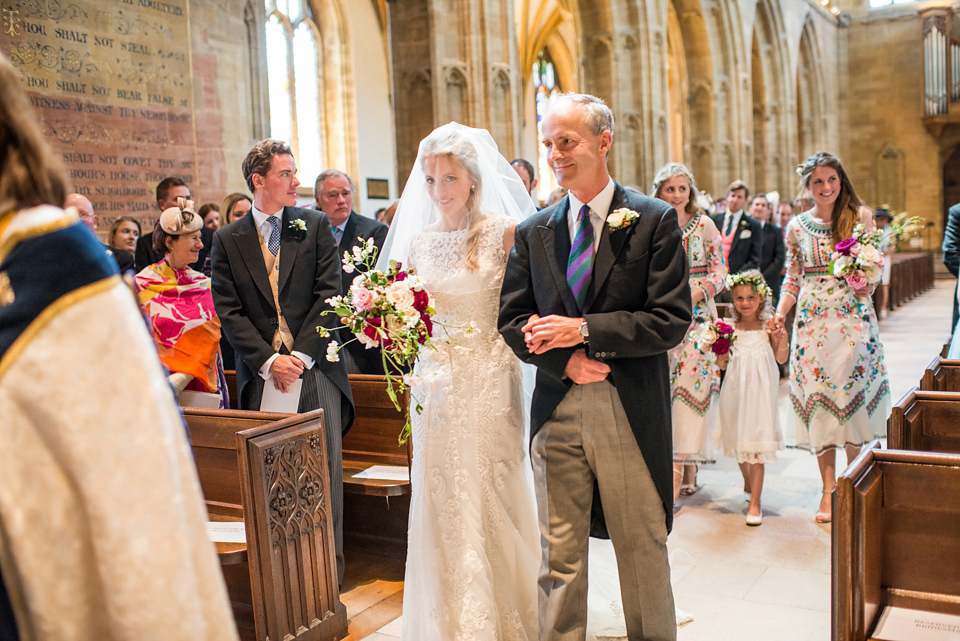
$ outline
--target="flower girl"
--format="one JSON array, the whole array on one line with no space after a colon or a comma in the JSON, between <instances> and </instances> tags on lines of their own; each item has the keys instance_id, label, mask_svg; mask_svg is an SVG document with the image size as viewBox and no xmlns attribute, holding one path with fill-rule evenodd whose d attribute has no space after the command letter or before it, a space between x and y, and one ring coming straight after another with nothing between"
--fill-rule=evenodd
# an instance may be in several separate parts
<instances>
[{"instance_id":1,"label":"flower girl","mask_svg":"<svg viewBox=\"0 0 960 641\"><path fill-rule=\"evenodd\" d=\"M771 317L771 290L757 269L727 276L726 285L733 298L735 327L731 351L718 357L718 365L726 371L719 398L719 413L723 446L726 455L735 456L743 475L745 491L751 495L746 524L757 527L762 522L761 499L765 463L776 461L776 451L784 447L777 407L779 372L776 364L786 362L789 351L785 329L767 330L764 322Z\"/></svg>"}]
</instances>

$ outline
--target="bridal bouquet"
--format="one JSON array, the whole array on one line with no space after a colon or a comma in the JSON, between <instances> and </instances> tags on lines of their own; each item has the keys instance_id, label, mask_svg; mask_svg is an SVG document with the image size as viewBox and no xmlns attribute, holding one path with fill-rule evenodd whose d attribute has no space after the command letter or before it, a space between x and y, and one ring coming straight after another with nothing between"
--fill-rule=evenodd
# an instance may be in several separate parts
<instances>
[{"instance_id":1,"label":"bridal bouquet","mask_svg":"<svg viewBox=\"0 0 960 641\"><path fill-rule=\"evenodd\" d=\"M347 273L359 272L346 294L326 299L333 309L322 314L337 314L342 324L334 329L348 329L355 336L341 344L332 339L327 348L326 359L332 362L339 362L339 353L349 342L358 341L368 349L380 347L389 396L399 411L403 411L397 396L415 382L412 375L399 375L410 371L423 346L430 344L434 326L431 317L435 312L432 306L432 298L412 269L404 270L400 262L391 260L386 271L374 270L378 251L372 239L365 239L361 247L355 247L352 254L344 251L343 270ZM410 417L407 409L405 426L400 436L401 443L405 442L410 432ZM324 337L330 336L330 330L321 326L316 329ZM415 409L419 414L423 408L414 398Z\"/></svg>"},{"instance_id":2,"label":"bridal bouquet","mask_svg":"<svg viewBox=\"0 0 960 641\"><path fill-rule=\"evenodd\" d=\"M733 345L734 337L734 329L731 325L719 320L704 323L698 330L695 336L697 348L705 353L708 349L718 356L728 354Z\"/></svg>"},{"instance_id":3,"label":"bridal bouquet","mask_svg":"<svg viewBox=\"0 0 960 641\"><path fill-rule=\"evenodd\" d=\"M879 248L884 232L880 229L868 233L863 224L857 224L854 229L851 237L843 239L836 243L829 267L829 272L836 277L844 280L854 289L861 289L867 286L879 283L882 277L882 270L885 258Z\"/></svg>"}]
</instances>

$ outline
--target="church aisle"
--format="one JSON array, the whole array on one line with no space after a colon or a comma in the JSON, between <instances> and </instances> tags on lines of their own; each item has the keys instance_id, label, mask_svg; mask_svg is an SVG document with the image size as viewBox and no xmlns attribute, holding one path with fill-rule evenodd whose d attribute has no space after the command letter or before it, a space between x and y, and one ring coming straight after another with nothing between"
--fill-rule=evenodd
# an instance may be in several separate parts
<instances>
[{"instance_id":1,"label":"church aisle","mask_svg":"<svg viewBox=\"0 0 960 641\"><path fill-rule=\"evenodd\" d=\"M815 458L805 451L789 450L779 453L777 464L767 465L762 526L751 529L744 524L747 503L735 461L723 458L715 465L702 468L697 481L704 487L691 497L681 499L669 543L671 552L681 550L693 558L684 568L675 588L677 607L693 616L694 621L680 628L677 641L775 640L782 641L827 641L830 637L830 524L817 524L812 520L820 500L820 482ZM892 313L880 326L894 403L919 381L923 371L948 338L954 281L938 281L934 288ZM398 618L366 637L364 641L396 641L400 636L401 622ZM782 419L787 409L786 382L780 384L780 408ZM794 435L785 434L789 444Z\"/></svg>"}]
</instances>

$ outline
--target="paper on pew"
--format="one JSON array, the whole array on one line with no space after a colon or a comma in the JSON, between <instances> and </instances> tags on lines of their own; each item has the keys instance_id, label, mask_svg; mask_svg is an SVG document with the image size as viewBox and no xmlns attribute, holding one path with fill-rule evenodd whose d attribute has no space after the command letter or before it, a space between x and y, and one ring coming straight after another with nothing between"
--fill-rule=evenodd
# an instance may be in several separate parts
<instances>
[{"instance_id":1,"label":"paper on pew","mask_svg":"<svg viewBox=\"0 0 960 641\"><path fill-rule=\"evenodd\" d=\"M353 478L363 478L381 480L404 481L410 482L409 468L405 466L374 465L369 468L360 472L353 474Z\"/></svg>"},{"instance_id":2,"label":"paper on pew","mask_svg":"<svg viewBox=\"0 0 960 641\"><path fill-rule=\"evenodd\" d=\"M212 542L218 543L245 543L246 541L244 522L240 521L214 522L208 520L207 525L208 536Z\"/></svg>"},{"instance_id":3,"label":"paper on pew","mask_svg":"<svg viewBox=\"0 0 960 641\"><path fill-rule=\"evenodd\" d=\"M298 379L289 386L289 391L285 393L281 392L275 388L272 380L265 381L261 402L260 411L265 412L297 413L299 404L303 379Z\"/></svg>"},{"instance_id":4,"label":"paper on pew","mask_svg":"<svg viewBox=\"0 0 960 641\"><path fill-rule=\"evenodd\" d=\"M894 607L886 607L883 612L870 641L960 641L960 616Z\"/></svg>"}]
</instances>

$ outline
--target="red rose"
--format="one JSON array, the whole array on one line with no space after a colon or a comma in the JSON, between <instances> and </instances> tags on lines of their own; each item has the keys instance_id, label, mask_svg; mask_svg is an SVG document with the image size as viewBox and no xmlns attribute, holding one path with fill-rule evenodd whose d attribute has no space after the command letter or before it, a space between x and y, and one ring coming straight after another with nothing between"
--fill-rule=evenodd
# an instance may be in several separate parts
<instances>
[{"instance_id":1,"label":"red rose","mask_svg":"<svg viewBox=\"0 0 960 641\"><path fill-rule=\"evenodd\" d=\"M429 295L426 291L421 289L420 291L413 291L414 299L413 305L416 310L422 314L425 312L429 304Z\"/></svg>"},{"instance_id":2,"label":"red rose","mask_svg":"<svg viewBox=\"0 0 960 641\"><path fill-rule=\"evenodd\" d=\"M713 343L712 348L713 353L719 355L723 355L728 353L730 348L730 340L724 337L720 337Z\"/></svg>"},{"instance_id":3,"label":"red rose","mask_svg":"<svg viewBox=\"0 0 960 641\"><path fill-rule=\"evenodd\" d=\"M725 323L718 321L715 326L717 333L721 335L727 335L733 333L733 327Z\"/></svg>"},{"instance_id":4,"label":"red rose","mask_svg":"<svg viewBox=\"0 0 960 641\"><path fill-rule=\"evenodd\" d=\"M428 314L420 314L424 324L418 336L418 342L421 344L425 344L428 338L432 336L433 324Z\"/></svg>"},{"instance_id":5,"label":"red rose","mask_svg":"<svg viewBox=\"0 0 960 641\"><path fill-rule=\"evenodd\" d=\"M394 278L394 281L401 281L405 280L408 276L407 272L402 271L398 271ZM399 269L399 265L398 263L398 267Z\"/></svg>"}]
</instances>

